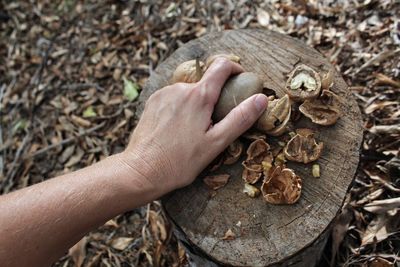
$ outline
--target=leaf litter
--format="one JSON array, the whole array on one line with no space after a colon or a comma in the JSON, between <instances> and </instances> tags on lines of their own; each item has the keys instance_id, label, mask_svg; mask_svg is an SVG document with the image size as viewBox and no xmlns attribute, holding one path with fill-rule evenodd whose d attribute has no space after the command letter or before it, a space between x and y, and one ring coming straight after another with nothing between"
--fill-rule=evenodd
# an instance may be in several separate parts
<instances>
[{"instance_id":1,"label":"leaf litter","mask_svg":"<svg viewBox=\"0 0 400 267\"><path fill-rule=\"evenodd\" d=\"M365 130L359 170L346 200L343 211L336 223L332 237L326 248L321 264L328 263L334 266L392 266L399 261L400 236L399 232L400 148L400 63L399 59L400 43L400 2L387 0L347 1L291 1L222 1L190 0L177 3L167 0L156 4L151 1L133 1L91 2L63 1L59 3L43 0L34 2L0 2L0 19L0 193L6 193L63 173L81 168L123 150L138 119L134 114L140 90L156 66L182 44L210 32L243 28L260 28L278 31L300 39L320 52L342 73L362 112ZM171 232L171 226L162 213L158 201L116 217L111 224L107 224L90 233L54 266L184 266L189 263L186 254Z\"/></svg>"}]
</instances>

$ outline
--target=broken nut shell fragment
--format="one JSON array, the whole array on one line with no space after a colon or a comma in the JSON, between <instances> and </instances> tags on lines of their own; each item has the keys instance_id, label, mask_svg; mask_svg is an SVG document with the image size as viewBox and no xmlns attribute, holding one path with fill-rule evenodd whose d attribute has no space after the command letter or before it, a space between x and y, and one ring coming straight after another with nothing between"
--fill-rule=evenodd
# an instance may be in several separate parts
<instances>
[{"instance_id":1,"label":"broken nut shell fragment","mask_svg":"<svg viewBox=\"0 0 400 267\"><path fill-rule=\"evenodd\" d=\"M323 142L317 144L314 138L314 133L309 129L297 129L297 133L287 144L284 150L285 157L289 160L297 162L308 163L317 160L320 156L322 152L323 148Z\"/></svg>"},{"instance_id":2,"label":"broken nut shell fragment","mask_svg":"<svg viewBox=\"0 0 400 267\"><path fill-rule=\"evenodd\" d=\"M198 82L201 78L203 73L204 62L196 60L190 60L180 64L175 70L172 76L171 83L176 83L180 82L189 83L194 83Z\"/></svg>"},{"instance_id":3,"label":"broken nut shell fragment","mask_svg":"<svg viewBox=\"0 0 400 267\"><path fill-rule=\"evenodd\" d=\"M292 169L277 166L272 173L269 178L264 181L261 188L261 191L265 200L269 203L274 204L293 204L299 200L301 194L302 182L300 177L296 175Z\"/></svg>"},{"instance_id":4,"label":"broken nut shell fragment","mask_svg":"<svg viewBox=\"0 0 400 267\"><path fill-rule=\"evenodd\" d=\"M270 163L271 165L273 158L271 151L269 151L270 147L264 140L258 139L250 144L247 150L247 159L242 162L244 169L242 175L243 180L248 183L253 184L257 182L261 177L264 170L264 165Z\"/></svg>"},{"instance_id":5,"label":"broken nut shell fragment","mask_svg":"<svg viewBox=\"0 0 400 267\"><path fill-rule=\"evenodd\" d=\"M299 109L302 114L311 119L312 122L317 124L326 126L335 124L340 117L342 112L341 111L341 106L340 99L337 95L332 92L327 90L323 90L321 96L315 99L306 100L303 104L300 105Z\"/></svg>"},{"instance_id":6,"label":"broken nut shell fragment","mask_svg":"<svg viewBox=\"0 0 400 267\"><path fill-rule=\"evenodd\" d=\"M334 73L333 69L329 69L329 70L322 74L321 77L321 89L324 90L329 90L332 85L333 85Z\"/></svg>"},{"instance_id":7,"label":"broken nut shell fragment","mask_svg":"<svg viewBox=\"0 0 400 267\"><path fill-rule=\"evenodd\" d=\"M286 91L290 98L296 101L302 101L308 99L315 98L319 95L321 88L321 78L319 74L307 65L301 64L296 67L290 74L286 84Z\"/></svg>"},{"instance_id":8,"label":"broken nut shell fragment","mask_svg":"<svg viewBox=\"0 0 400 267\"><path fill-rule=\"evenodd\" d=\"M286 95L280 99L276 99L269 102L267 108L260 117L257 121L256 128L268 134L274 136L278 136L283 134L287 129L287 125L290 119L291 115L291 105L290 100L288 95Z\"/></svg>"},{"instance_id":9,"label":"broken nut shell fragment","mask_svg":"<svg viewBox=\"0 0 400 267\"><path fill-rule=\"evenodd\" d=\"M235 140L232 144L229 145L225 152L225 158L223 163L226 165L230 165L235 163L240 157L243 151L244 147L243 142L242 144L239 140Z\"/></svg>"}]
</instances>

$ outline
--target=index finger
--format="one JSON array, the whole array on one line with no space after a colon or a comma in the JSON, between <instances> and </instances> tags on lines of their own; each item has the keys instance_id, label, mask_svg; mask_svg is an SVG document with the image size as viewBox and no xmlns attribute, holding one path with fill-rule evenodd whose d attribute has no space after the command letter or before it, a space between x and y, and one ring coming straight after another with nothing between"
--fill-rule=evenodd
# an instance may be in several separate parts
<instances>
[{"instance_id":1,"label":"index finger","mask_svg":"<svg viewBox=\"0 0 400 267\"><path fill-rule=\"evenodd\" d=\"M200 87L206 90L205 95L209 96L208 99L210 101L214 104L216 103L220 94L222 88L228 78L232 75L240 73L244 71L242 66L227 59L222 57L216 59L206 71L203 76L199 83L205 86Z\"/></svg>"}]
</instances>

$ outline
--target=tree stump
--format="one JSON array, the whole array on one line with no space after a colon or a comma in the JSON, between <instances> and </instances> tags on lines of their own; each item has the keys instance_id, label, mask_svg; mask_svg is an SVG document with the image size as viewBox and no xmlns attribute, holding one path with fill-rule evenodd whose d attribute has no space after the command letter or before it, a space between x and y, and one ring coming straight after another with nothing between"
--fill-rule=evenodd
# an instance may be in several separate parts
<instances>
[{"instance_id":1,"label":"tree stump","mask_svg":"<svg viewBox=\"0 0 400 267\"><path fill-rule=\"evenodd\" d=\"M295 126L316 129L316 139L324 143L323 156L317 161L321 168L321 179L312 178L311 169L312 163L307 165L292 163L287 164L304 180L301 199L295 205L272 205L265 202L262 197L252 199L242 192L244 183L241 177L242 170L241 161L232 166L223 166L219 173L229 173L231 177L227 185L217 191L213 197L202 181L203 174L190 186L176 191L165 197L162 201L166 214L176 226L175 232L179 240L185 245L191 258L201 266L215 266L219 265L242 266L313 266L319 259L329 234L334 219L340 210L348 188L355 174L359 159L359 150L362 139L361 115L357 105L341 75L335 72L333 91L345 99L344 114L335 125L329 127L312 124L310 120L303 117ZM151 75L141 95L142 105L153 92L169 84L173 70L182 62L199 57L203 61L210 55L222 53L232 53L238 55L245 70L259 74L264 80L265 87L275 90L280 98L284 93L284 88L288 73L300 62L319 70L323 66L332 66L321 54L298 40L275 32L260 30L233 30L213 33L189 42L175 51L172 55L159 65ZM221 239L229 228L237 235L234 240L226 241Z\"/></svg>"}]
</instances>

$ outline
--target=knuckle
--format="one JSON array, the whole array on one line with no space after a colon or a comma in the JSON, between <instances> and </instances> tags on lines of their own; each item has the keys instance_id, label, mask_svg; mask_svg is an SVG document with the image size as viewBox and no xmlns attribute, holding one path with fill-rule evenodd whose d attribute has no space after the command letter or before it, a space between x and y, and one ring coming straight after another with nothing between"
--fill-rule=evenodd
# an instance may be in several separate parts
<instances>
[{"instance_id":1,"label":"knuckle","mask_svg":"<svg viewBox=\"0 0 400 267\"><path fill-rule=\"evenodd\" d=\"M208 135L208 142L214 146L217 147L221 147L226 143L227 133L223 131L211 131Z\"/></svg>"},{"instance_id":2,"label":"knuckle","mask_svg":"<svg viewBox=\"0 0 400 267\"><path fill-rule=\"evenodd\" d=\"M212 88L210 88L209 83L208 81L201 81L196 84L193 91L194 97L198 100L203 103L209 103L210 101L210 96Z\"/></svg>"},{"instance_id":3,"label":"knuckle","mask_svg":"<svg viewBox=\"0 0 400 267\"><path fill-rule=\"evenodd\" d=\"M219 57L214 61L215 67L215 68L219 69L223 69L229 67L231 65L231 61L230 61L227 59L223 57Z\"/></svg>"}]
</instances>

